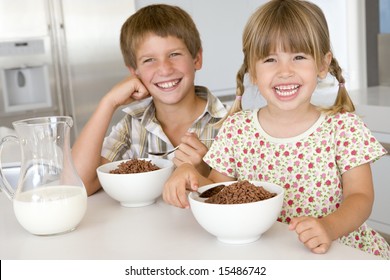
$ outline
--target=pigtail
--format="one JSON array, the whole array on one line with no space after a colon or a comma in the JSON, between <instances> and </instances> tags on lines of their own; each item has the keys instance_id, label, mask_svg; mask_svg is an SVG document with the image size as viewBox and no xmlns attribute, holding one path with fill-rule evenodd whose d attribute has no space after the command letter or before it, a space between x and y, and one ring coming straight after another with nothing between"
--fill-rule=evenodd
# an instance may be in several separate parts
<instances>
[{"instance_id":1,"label":"pigtail","mask_svg":"<svg viewBox=\"0 0 390 280\"><path fill-rule=\"evenodd\" d=\"M244 80L245 75L248 71L247 70L247 65L245 61L244 62L240 68L236 76L236 82L237 86L236 91L236 96L234 101L227 115L215 124L217 127L221 127L223 123L226 119L228 116L232 115L237 112L242 110L242 97L245 91Z\"/></svg>"},{"instance_id":2,"label":"pigtail","mask_svg":"<svg viewBox=\"0 0 390 280\"><path fill-rule=\"evenodd\" d=\"M342 71L336 59L332 57L332 60L330 64L329 69L330 74L334 76L337 80L339 83L339 87L337 96L335 102L331 107L324 110L327 113L331 114L335 114L341 112L353 112L355 111L355 107L350 97L349 96L345 86L345 80L343 76L342 75Z\"/></svg>"}]
</instances>

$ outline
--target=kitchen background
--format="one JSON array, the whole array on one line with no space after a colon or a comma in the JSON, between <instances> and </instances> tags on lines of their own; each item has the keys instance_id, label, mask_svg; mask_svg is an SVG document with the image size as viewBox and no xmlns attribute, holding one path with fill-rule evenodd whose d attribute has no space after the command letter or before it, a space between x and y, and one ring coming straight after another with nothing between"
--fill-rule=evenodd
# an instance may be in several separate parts
<instances>
[{"instance_id":1,"label":"kitchen background","mask_svg":"<svg viewBox=\"0 0 390 280\"><path fill-rule=\"evenodd\" d=\"M129 74L123 62L119 46L119 33L122 24L137 8L156 2L180 5L192 15L200 31L204 50L204 66L197 74L196 83L206 85L227 104L231 101L235 91L235 74L241 63L241 32L246 21L255 8L266 0L113 0L0 0L0 137L9 133L13 121L30 117L54 115L71 115L74 120L72 139L76 137L91 115L100 100L111 87ZM386 146L390 146L390 31L390 0L312 0L322 8L328 20L334 54L343 68L348 88L360 114L375 134ZM373 169L376 191L376 200L370 220L377 229L390 234L390 187L390 155L373 164ZM331 77L320 83L312 101L326 105L332 103L337 85ZM246 108L262 105L263 101L256 89L249 85L243 101ZM123 114L119 109L112 122L117 122Z\"/></svg>"}]
</instances>

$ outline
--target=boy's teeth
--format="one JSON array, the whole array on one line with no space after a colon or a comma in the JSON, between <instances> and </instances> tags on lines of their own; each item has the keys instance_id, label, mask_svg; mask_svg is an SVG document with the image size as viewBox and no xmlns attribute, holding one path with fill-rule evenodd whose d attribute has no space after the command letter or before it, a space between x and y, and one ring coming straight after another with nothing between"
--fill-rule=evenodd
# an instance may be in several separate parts
<instances>
[{"instance_id":1,"label":"boy's teeth","mask_svg":"<svg viewBox=\"0 0 390 280\"><path fill-rule=\"evenodd\" d=\"M161 83L157 83L158 86L165 89L170 88L178 84L179 80L177 80L175 81L165 82Z\"/></svg>"},{"instance_id":2,"label":"boy's teeth","mask_svg":"<svg viewBox=\"0 0 390 280\"><path fill-rule=\"evenodd\" d=\"M279 86L275 87L276 93L281 96L288 96L292 95L296 93L298 89L298 85L288 85L284 86Z\"/></svg>"}]
</instances>

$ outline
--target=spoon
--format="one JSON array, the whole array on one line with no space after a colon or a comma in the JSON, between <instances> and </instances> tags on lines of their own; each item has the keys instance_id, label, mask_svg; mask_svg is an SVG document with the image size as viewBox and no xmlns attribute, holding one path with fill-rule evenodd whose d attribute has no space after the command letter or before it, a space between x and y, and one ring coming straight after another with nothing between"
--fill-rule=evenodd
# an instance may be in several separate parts
<instances>
[{"instance_id":1,"label":"spoon","mask_svg":"<svg viewBox=\"0 0 390 280\"><path fill-rule=\"evenodd\" d=\"M167 151L159 152L148 151L147 153L150 155L163 157L172 153L178 149L179 147L180 146L176 146L176 147L172 149ZM212 141L215 139L200 139L200 141Z\"/></svg>"},{"instance_id":2,"label":"spoon","mask_svg":"<svg viewBox=\"0 0 390 280\"><path fill-rule=\"evenodd\" d=\"M211 188L201 193L200 194L198 190L199 196L201 198L209 198L217 194L222 191L223 188L224 190L225 185L221 184Z\"/></svg>"}]
</instances>

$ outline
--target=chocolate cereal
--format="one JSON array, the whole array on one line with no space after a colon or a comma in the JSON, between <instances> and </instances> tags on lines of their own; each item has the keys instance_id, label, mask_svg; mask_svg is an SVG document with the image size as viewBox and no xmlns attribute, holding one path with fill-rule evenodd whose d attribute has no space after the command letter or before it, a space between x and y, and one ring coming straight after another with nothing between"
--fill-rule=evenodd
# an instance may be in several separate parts
<instances>
[{"instance_id":1,"label":"chocolate cereal","mask_svg":"<svg viewBox=\"0 0 390 280\"><path fill-rule=\"evenodd\" d=\"M277 195L276 193L272 193L260 186L258 187L246 180L242 181L239 181L230 185L226 186L220 192L204 201L207 203L218 204L238 204L254 202L263 200L271 198Z\"/></svg>"},{"instance_id":2,"label":"chocolate cereal","mask_svg":"<svg viewBox=\"0 0 390 280\"><path fill-rule=\"evenodd\" d=\"M161 169L150 161L138 159L130 159L129 161L123 162L119 164L117 169L111 170L110 169L110 173L115 174L126 174L139 173L152 171Z\"/></svg>"}]
</instances>

